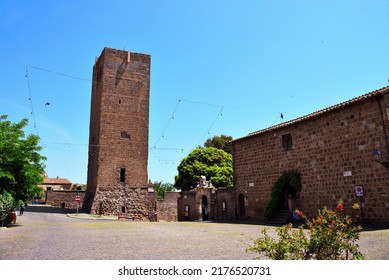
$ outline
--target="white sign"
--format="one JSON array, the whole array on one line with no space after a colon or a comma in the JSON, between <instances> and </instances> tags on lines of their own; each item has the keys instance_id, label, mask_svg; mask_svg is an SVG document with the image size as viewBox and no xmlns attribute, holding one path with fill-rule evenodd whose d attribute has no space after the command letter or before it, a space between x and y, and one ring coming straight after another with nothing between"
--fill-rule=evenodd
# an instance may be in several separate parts
<instances>
[{"instance_id":1,"label":"white sign","mask_svg":"<svg viewBox=\"0 0 389 280\"><path fill-rule=\"evenodd\" d=\"M344 173L343 171L343 176L346 177L352 176L352 171L345 171Z\"/></svg>"},{"instance_id":2,"label":"white sign","mask_svg":"<svg viewBox=\"0 0 389 280\"><path fill-rule=\"evenodd\" d=\"M357 198L358 197L363 197L363 187L361 186L356 186L355 190Z\"/></svg>"}]
</instances>

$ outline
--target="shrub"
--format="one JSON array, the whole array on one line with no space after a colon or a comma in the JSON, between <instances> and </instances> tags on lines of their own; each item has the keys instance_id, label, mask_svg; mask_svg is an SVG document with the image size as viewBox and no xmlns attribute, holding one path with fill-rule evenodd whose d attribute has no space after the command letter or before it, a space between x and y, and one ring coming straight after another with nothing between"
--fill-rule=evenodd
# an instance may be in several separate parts
<instances>
[{"instance_id":1,"label":"shrub","mask_svg":"<svg viewBox=\"0 0 389 280\"><path fill-rule=\"evenodd\" d=\"M3 227L5 221L9 213L14 211L16 209L17 205L17 203L12 196L12 195L6 192L3 193L5 194L0 194L0 215L1 227Z\"/></svg>"},{"instance_id":2,"label":"shrub","mask_svg":"<svg viewBox=\"0 0 389 280\"><path fill-rule=\"evenodd\" d=\"M266 227L262 232L264 236L255 240L253 246L248 248L247 251L258 253L259 257L263 255L271 259L280 260L297 259L304 260L312 259L321 260L336 260L359 259L364 259L363 255L359 250L359 246L357 242L360 236L361 226L356 226L350 217L344 213L343 202L340 200L335 210L329 210L325 207L318 211L318 216L309 220L305 217L301 211L297 210L297 212L305 222L309 230L309 236L307 236L304 229L304 224L297 229L293 229L291 224L283 226L277 229L278 238L277 239L270 236ZM357 205L353 205L353 209L357 210Z\"/></svg>"},{"instance_id":3,"label":"shrub","mask_svg":"<svg viewBox=\"0 0 389 280\"><path fill-rule=\"evenodd\" d=\"M104 215L104 211L103 202L101 201L99 201L98 215L100 216Z\"/></svg>"}]
</instances>

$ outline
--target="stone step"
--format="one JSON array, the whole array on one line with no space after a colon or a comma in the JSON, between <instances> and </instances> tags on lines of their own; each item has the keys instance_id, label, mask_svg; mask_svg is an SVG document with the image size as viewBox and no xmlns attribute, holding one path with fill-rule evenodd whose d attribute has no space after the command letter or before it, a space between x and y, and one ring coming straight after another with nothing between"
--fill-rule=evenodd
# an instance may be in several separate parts
<instances>
[{"instance_id":1,"label":"stone step","mask_svg":"<svg viewBox=\"0 0 389 280\"><path fill-rule=\"evenodd\" d=\"M288 209L288 208L284 207L286 208L281 208L273 218L269 221L268 220L268 224L273 225L282 225L287 224L290 217L290 213Z\"/></svg>"}]
</instances>

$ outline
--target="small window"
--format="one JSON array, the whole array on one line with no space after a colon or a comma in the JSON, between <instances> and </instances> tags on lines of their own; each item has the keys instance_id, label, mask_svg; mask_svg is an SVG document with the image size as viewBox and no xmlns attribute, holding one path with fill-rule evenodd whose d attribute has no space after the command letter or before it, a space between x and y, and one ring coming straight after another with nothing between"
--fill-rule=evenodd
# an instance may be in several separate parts
<instances>
[{"instance_id":1,"label":"small window","mask_svg":"<svg viewBox=\"0 0 389 280\"><path fill-rule=\"evenodd\" d=\"M285 151L292 150L293 146L292 138L291 134L284 134L286 135L282 135L282 142L283 150Z\"/></svg>"},{"instance_id":2,"label":"small window","mask_svg":"<svg viewBox=\"0 0 389 280\"><path fill-rule=\"evenodd\" d=\"M122 206L121 208L121 212L124 213L126 212L126 210L125 206Z\"/></svg>"},{"instance_id":3,"label":"small window","mask_svg":"<svg viewBox=\"0 0 389 280\"><path fill-rule=\"evenodd\" d=\"M125 131L121 131L121 138L125 138L130 139L130 134L127 134L129 133Z\"/></svg>"},{"instance_id":4,"label":"small window","mask_svg":"<svg viewBox=\"0 0 389 280\"><path fill-rule=\"evenodd\" d=\"M125 168L120 168L120 182L123 183L125 182L126 178L125 179L126 175L126 171Z\"/></svg>"}]
</instances>

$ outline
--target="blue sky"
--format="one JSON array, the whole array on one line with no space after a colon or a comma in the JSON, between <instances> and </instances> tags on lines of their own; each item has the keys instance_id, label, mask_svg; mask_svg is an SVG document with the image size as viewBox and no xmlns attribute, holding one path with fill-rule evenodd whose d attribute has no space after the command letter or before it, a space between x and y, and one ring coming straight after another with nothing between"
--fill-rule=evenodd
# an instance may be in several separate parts
<instances>
[{"instance_id":1,"label":"blue sky","mask_svg":"<svg viewBox=\"0 0 389 280\"><path fill-rule=\"evenodd\" d=\"M65 177L76 183L86 183L92 67L95 59L105 47L129 50L151 55L150 129L149 138L149 178L153 181L174 182L178 164L192 149L214 135L225 134L237 138L257 130L302 116L388 85L389 71L389 0L301 1L273 0L253 1L204 0L192 1L97 1L43 1L0 0L0 33L2 40L0 47L0 114L6 114L13 121L29 118L28 132L40 135L43 155L47 156L46 171L50 177Z\"/></svg>"}]
</instances>

